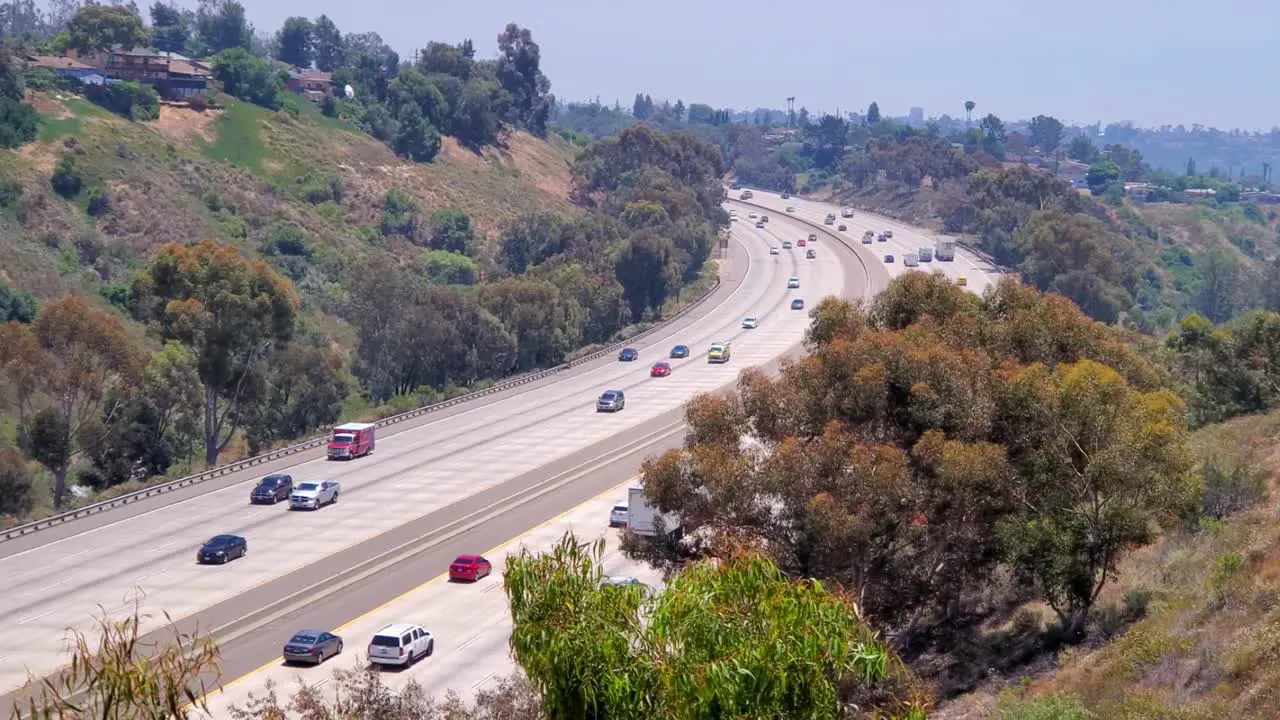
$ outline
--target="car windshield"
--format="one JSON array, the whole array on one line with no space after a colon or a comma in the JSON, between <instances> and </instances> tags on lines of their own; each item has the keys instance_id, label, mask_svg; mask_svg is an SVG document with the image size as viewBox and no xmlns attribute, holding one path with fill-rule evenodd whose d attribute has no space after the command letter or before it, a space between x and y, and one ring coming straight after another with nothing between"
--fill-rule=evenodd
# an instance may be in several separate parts
<instances>
[{"instance_id":1,"label":"car windshield","mask_svg":"<svg viewBox=\"0 0 1280 720\"><path fill-rule=\"evenodd\" d=\"M221 535L210 539L207 543L207 545L214 546L219 546L232 544L235 540L235 538L231 536Z\"/></svg>"},{"instance_id":2,"label":"car windshield","mask_svg":"<svg viewBox=\"0 0 1280 720\"><path fill-rule=\"evenodd\" d=\"M291 644L310 645L315 643L319 640L317 634L305 633L299 633L292 637L290 641Z\"/></svg>"},{"instance_id":3,"label":"car windshield","mask_svg":"<svg viewBox=\"0 0 1280 720\"><path fill-rule=\"evenodd\" d=\"M454 564L465 565L471 565L476 563L477 559L472 557L468 557L462 556L455 559Z\"/></svg>"},{"instance_id":4,"label":"car windshield","mask_svg":"<svg viewBox=\"0 0 1280 720\"><path fill-rule=\"evenodd\" d=\"M334 442L339 443L343 443L348 444L353 443L355 439L354 435L350 434L338 434L334 436Z\"/></svg>"},{"instance_id":5,"label":"car windshield","mask_svg":"<svg viewBox=\"0 0 1280 720\"><path fill-rule=\"evenodd\" d=\"M628 505L624 504L618 504L613 507L613 511L620 512L626 512L628 509Z\"/></svg>"},{"instance_id":6,"label":"car windshield","mask_svg":"<svg viewBox=\"0 0 1280 720\"><path fill-rule=\"evenodd\" d=\"M400 638L396 636L375 635L371 641L371 645L382 647L400 647Z\"/></svg>"},{"instance_id":7,"label":"car windshield","mask_svg":"<svg viewBox=\"0 0 1280 720\"><path fill-rule=\"evenodd\" d=\"M319 488L319 484L314 482L304 482L299 485L298 489L302 491L308 491L315 490Z\"/></svg>"}]
</instances>

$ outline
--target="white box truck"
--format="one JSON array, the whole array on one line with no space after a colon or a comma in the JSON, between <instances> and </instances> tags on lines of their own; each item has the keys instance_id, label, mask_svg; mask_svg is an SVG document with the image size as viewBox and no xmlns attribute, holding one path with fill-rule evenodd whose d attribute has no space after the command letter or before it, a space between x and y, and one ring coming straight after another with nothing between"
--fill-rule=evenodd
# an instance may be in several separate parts
<instances>
[{"instance_id":1,"label":"white box truck","mask_svg":"<svg viewBox=\"0 0 1280 720\"><path fill-rule=\"evenodd\" d=\"M849 207L842 208L842 218L846 218L846 219L854 217L854 213L853 209Z\"/></svg>"},{"instance_id":2,"label":"white box truck","mask_svg":"<svg viewBox=\"0 0 1280 720\"><path fill-rule=\"evenodd\" d=\"M919 259L917 253L907 253L903 255L903 265L906 267L918 267L919 263Z\"/></svg>"},{"instance_id":3,"label":"white box truck","mask_svg":"<svg viewBox=\"0 0 1280 720\"><path fill-rule=\"evenodd\" d=\"M946 236L938 236L936 239L935 256L938 261L954 261L955 253L956 242L954 238Z\"/></svg>"},{"instance_id":4,"label":"white box truck","mask_svg":"<svg viewBox=\"0 0 1280 720\"><path fill-rule=\"evenodd\" d=\"M641 536L652 537L657 536L657 526L659 518L666 534L678 537L681 531L680 522L676 516L668 514L664 515L649 504L642 487L631 487L628 491L628 526L631 531Z\"/></svg>"}]
</instances>

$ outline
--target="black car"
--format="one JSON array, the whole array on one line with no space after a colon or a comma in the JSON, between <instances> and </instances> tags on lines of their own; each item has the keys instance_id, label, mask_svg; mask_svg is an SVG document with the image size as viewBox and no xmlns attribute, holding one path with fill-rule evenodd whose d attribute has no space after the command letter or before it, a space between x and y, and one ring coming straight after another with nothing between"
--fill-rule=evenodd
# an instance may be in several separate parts
<instances>
[{"instance_id":1,"label":"black car","mask_svg":"<svg viewBox=\"0 0 1280 720\"><path fill-rule=\"evenodd\" d=\"M884 262L887 263L894 263L894 256L892 255L885 255L884 258Z\"/></svg>"},{"instance_id":2,"label":"black car","mask_svg":"<svg viewBox=\"0 0 1280 720\"><path fill-rule=\"evenodd\" d=\"M285 663L313 663L318 665L327 659L341 653L343 649L343 643L340 636L325 631L305 630L297 633L287 642L282 653Z\"/></svg>"},{"instance_id":3,"label":"black car","mask_svg":"<svg viewBox=\"0 0 1280 720\"><path fill-rule=\"evenodd\" d=\"M638 351L633 348L624 348L620 353L618 357L619 361L629 362L630 361L634 361L638 359Z\"/></svg>"},{"instance_id":4,"label":"black car","mask_svg":"<svg viewBox=\"0 0 1280 720\"><path fill-rule=\"evenodd\" d=\"M274 504L278 502L288 500L293 490L293 482L291 476L283 474L272 474L261 479L256 487L251 491L250 500L251 504L263 503Z\"/></svg>"},{"instance_id":5,"label":"black car","mask_svg":"<svg viewBox=\"0 0 1280 720\"><path fill-rule=\"evenodd\" d=\"M670 353L670 357L674 359L689 357L690 351L689 346L681 344L673 347Z\"/></svg>"},{"instance_id":6,"label":"black car","mask_svg":"<svg viewBox=\"0 0 1280 720\"><path fill-rule=\"evenodd\" d=\"M212 538L201 547L197 554L197 561L202 564L211 563L222 564L234 559L244 557L247 553L247 541L242 537L234 535L219 535Z\"/></svg>"}]
</instances>

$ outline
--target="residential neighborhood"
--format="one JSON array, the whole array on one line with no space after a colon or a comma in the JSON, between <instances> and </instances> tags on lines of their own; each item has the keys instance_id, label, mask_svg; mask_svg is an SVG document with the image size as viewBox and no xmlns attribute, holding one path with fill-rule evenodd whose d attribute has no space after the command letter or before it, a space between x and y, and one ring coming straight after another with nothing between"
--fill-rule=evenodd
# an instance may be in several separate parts
<instances>
[{"instance_id":1,"label":"residential neighborhood","mask_svg":"<svg viewBox=\"0 0 1280 720\"><path fill-rule=\"evenodd\" d=\"M195 96L205 94L213 80L213 68L211 63L186 57L177 53L163 52L148 48L125 48L117 45L109 51L82 55L72 48L63 56L27 55L25 59L30 67L48 68L60 77L86 85L101 85L121 81L133 81L152 86L163 101L181 103L189 101ZM284 85L287 89L317 103L333 89L332 74L308 68L298 68L277 62L276 66L287 75Z\"/></svg>"}]
</instances>

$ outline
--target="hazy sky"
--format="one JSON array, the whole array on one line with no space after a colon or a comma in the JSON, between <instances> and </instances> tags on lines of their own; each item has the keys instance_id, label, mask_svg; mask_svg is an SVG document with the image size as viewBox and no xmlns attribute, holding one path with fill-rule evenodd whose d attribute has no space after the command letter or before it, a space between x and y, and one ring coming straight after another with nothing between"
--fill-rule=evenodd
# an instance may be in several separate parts
<instances>
[{"instance_id":1,"label":"hazy sky","mask_svg":"<svg viewBox=\"0 0 1280 720\"><path fill-rule=\"evenodd\" d=\"M344 32L375 30L405 58L429 40L454 42L471 37L480 55L492 56L499 31L511 20L531 29L542 50L543 69L561 99L630 103L636 92L739 109L784 106L788 95L812 112L863 109L874 99L887 114L905 114L910 106L922 106L927 115L963 115L963 101L975 99L979 113L993 112L1012 121L1045 112L1070 122L1131 120L1142 126L1197 123L1224 128L1268 129L1279 124L1280 2L1269 0L1082 0L1066 3L1021 0L794 1L730 0L542 0L476 0L441 4L389 0L242 0L257 28L277 30L286 16L329 14Z\"/></svg>"}]
</instances>

